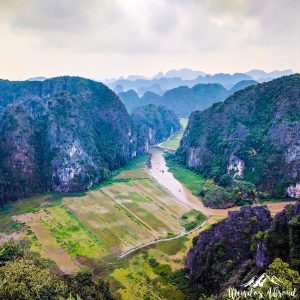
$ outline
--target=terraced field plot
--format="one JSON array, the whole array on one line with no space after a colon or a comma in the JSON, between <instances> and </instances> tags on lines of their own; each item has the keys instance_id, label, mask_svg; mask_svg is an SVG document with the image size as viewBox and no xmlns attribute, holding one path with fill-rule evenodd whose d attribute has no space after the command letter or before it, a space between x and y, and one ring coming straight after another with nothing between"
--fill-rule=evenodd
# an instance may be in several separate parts
<instances>
[{"instance_id":1,"label":"terraced field plot","mask_svg":"<svg viewBox=\"0 0 300 300\"><path fill-rule=\"evenodd\" d=\"M183 229L180 224L180 218L188 209L179 203L149 175L143 163L139 163L130 168L121 172L108 184L76 196L63 197L60 201L49 204L35 212L16 216L13 220L25 223L29 226L35 239L39 241L39 247L33 247L33 250L38 251L41 255L54 261L61 270L69 273L78 269L79 265L87 265L93 268L101 266L113 261L122 254L133 248L154 240L181 233ZM62 253L67 263L61 261Z\"/></svg>"},{"instance_id":2,"label":"terraced field plot","mask_svg":"<svg viewBox=\"0 0 300 300\"><path fill-rule=\"evenodd\" d=\"M178 283L175 282L175 279L181 271L179 270L184 267L184 263L187 252L192 246L193 238L198 235L203 230L222 219L218 217L212 217L204 227L188 235L175 240L160 243L149 247L131 255L118 262L114 265L101 273L100 277L109 281L113 292L119 299L124 300L155 299L183 299L189 299L180 289Z\"/></svg>"}]
</instances>

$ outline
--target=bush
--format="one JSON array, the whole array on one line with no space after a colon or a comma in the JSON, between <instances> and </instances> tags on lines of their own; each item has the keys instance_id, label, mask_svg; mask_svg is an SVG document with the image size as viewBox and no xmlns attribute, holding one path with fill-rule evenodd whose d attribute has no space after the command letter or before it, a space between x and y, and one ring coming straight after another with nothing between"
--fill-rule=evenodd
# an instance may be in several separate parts
<instances>
[{"instance_id":1,"label":"bush","mask_svg":"<svg viewBox=\"0 0 300 300\"><path fill-rule=\"evenodd\" d=\"M219 182L219 184L223 187L227 187L231 186L232 182L233 181L231 176L227 174L225 174L221 176Z\"/></svg>"},{"instance_id":2,"label":"bush","mask_svg":"<svg viewBox=\"0 0 300 300\"><path fill-rule=\"evenodd\" d=\"M181 224L187 231L191 230L195 228L204 222L206 218L204 214L199 211L193 209L185 213L181 216Z\"/></svg>"},{"instance_id":3,"label":"bush","mask_svg":"<svg viewBox=\"0 0 300 300\"><path fill-rule=\"evenodd\" d=\"M231 191L220 186L215 185L206 192L203 203L206 206L214 208L225 208L232 207L235 203L237 200L236 196Z\"/></svg>"}]
</instances>

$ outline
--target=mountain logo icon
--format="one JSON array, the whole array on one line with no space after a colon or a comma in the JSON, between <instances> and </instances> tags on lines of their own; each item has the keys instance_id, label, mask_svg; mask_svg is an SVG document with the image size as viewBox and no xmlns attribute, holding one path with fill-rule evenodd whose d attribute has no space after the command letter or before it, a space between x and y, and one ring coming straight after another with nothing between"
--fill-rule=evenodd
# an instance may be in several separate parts
<instances>
[{"instance_id":1,"label":"mountain logo icon","mask_svg":"<svg viewBox=\"0 0 300 300\"><path fill-rule=\"evenodd\" d=\"M245 288L250 287L252 288L261 287L268 281L278 286L282 286L282 282L275 276L269 276L265 273L264 273L258 277L259 276L256 276L252 277L249 281L244 284L241 285L241 287Z\"/></svg>"}]
</instances>

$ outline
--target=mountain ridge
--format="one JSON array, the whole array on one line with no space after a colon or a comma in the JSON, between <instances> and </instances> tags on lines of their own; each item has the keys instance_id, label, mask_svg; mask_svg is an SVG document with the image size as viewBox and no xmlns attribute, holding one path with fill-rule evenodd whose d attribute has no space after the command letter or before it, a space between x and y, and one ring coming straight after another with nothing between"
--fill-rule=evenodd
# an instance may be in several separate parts
<instances>
[{"instance_id":1,"label":"mountain ridge","mask_svg":"<svg viewBox=\"0 0 300 300\"><path fill-rule=\"evenodd\" d=\"M45 191L71 192L87 189L93 185L108 178L111 171L124 165L132 157L137 156L136 145L136 139L132 121L124 105L112 91L104 85L91 80L78 77L65 76L46 80L42 82L18 82L0 81L0 164L1 168L0 183L2 191L1 198L2 202Z\"/></svg>"},{"instance_id":2,"label":"mountain ridge","mask_svg":"<svg viewBox=\"0 0 300 300\"><path fill-rule=\"evenodd\" d=\"M214 178L218 181L223 174L230 174L234 177L240 177L255 184L262 191L266 191L275 196L291 195L293 189L297 189L297 184L300 180L300 171L298 166L300 161L300 154L298 150L300 122L300 101L300 74L278 78L270 82L249 87L237 92L222 103L217 103L202 112L193 112L191 116L179 149L176 154L188 167L197 169L207 177Z\"/></svg>"}]
</instances>

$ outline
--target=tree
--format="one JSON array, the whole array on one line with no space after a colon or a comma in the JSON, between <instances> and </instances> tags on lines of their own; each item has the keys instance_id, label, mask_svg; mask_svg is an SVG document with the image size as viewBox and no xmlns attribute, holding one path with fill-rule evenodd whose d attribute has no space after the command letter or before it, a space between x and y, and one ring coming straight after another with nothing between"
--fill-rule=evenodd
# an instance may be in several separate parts
<instances>
[{"instance_id":1,"label":"tree","mask_svg":"<svg viewBox=\"0 0 300 300\"><path fill-rule=\"evenodd\" d=\"M43 265L36 260L29 258L22 258L7 262L4 266L0 267L0 279L2 283L2 286L0 290L0 299L12 300L51 299L60 299L60 296L65 294L66 291L66 287L62 279L58 276L53 274Z\"/></svg>"},{"instance_id":2,"label":"tree","mask_svg":"<svg viewBox=\"0 0 300 300\"><path fill-rule=\"evenodd\" d=\"M61 300L65 299L72 300L113 300L108 284L100 280L94 280L90 272L80 272L76 274L63 276L52 273L48 268L48 261L42 259L31 254L25 244L21 243L16 243L11 241L5 244L0 247L0 299L11 300L53 300L57 299Z\"/></svg>"}]
</instances>

